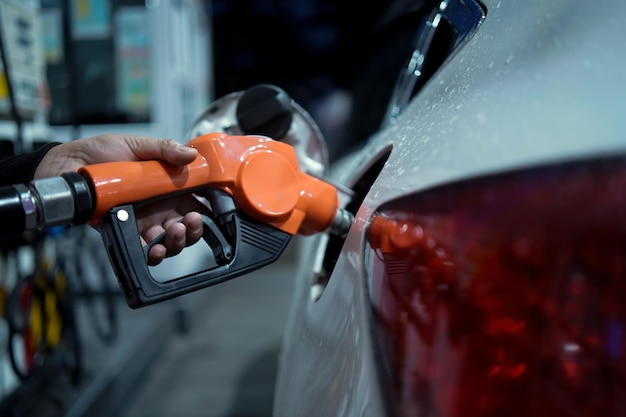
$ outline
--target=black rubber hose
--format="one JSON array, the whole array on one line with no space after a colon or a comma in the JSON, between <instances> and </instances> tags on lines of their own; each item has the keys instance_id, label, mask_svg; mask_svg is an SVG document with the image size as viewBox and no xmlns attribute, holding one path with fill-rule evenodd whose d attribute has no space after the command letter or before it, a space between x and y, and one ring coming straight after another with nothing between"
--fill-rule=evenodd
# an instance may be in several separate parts
<instances>
[{"instance_id":1,"label":"black rubber hose","mask_svg":"<svg viewBox=\"0 0 626 417\"><path fill-rule=\"evenodd\" d=\"M26 216L22 204L18 190L12 186L0 187L0 217L2 220L1 235L11 235L21 233L25 231L26 223Z\"/></svg>"},{"instance_id":2,"label":"black rubber hose","mask_svg":"<svg viewBox=\"0 0 626 417\"><path fill-rule=\"evenodd\" d=\"M0 236L8 236L39 229L45 229L50 227L83 224L89 221L92 216L95 202L89 181L77 173L71 172L57 177L45 178L31 182L28 186L21 184L0 187L0 217L3 223L0 227Z\"/></svg>"}]
</instances>

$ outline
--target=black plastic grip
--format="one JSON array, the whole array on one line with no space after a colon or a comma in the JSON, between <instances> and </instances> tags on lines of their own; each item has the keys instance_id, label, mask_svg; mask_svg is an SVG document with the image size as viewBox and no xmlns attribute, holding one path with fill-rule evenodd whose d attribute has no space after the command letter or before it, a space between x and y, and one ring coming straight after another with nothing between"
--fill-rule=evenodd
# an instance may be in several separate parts
<instances>
[{"instance_id":1,"label":"black plastic grip","mask_svg":"<svg viewBox=\"0 0 626 417\"><path fill-rule=\"evenodd\" d=\"M160 283L152 277L141 243L132 205L123 205L110 210L100 228L100 232L127 303L132 308L138 308L163 301L213 285L243 275L275 261L282 253L290 240L291 235L275 228L248 218L242 212L235 216L237 241L234 245L234 254L228 263Z\"/></svg>"}]
</instances>

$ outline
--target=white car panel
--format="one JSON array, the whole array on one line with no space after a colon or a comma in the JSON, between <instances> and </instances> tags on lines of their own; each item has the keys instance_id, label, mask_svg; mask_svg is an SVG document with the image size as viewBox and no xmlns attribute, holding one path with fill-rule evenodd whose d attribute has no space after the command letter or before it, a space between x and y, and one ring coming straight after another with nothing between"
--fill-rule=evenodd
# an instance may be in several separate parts
<instances>
[{"instance_id":1,"label":"white car panel","mask_svg":"<svg viewBox=\"0 0 626 417\"><path fill-rule=\"evenodd\" d=\"M623 103L626 80L625 60L620 43L626 14L626 3L615 1L574 2L563 0L489 0L484 2L488 14L473 38L450 59L416 97L395 123L383 130L359 151L336 164L333 173L334 180L351 186L362 176L364 169L391 147L390 157L363 201L326 288L318 301L312 301L310 295L314 266L313 254L324 241L321 236L299 240L300 260L293 306L282 349L275 401L275 416L384 416L386 411L381 391L373 342L364 258L365 232L373 210L391 199L457 180L555 161L575 159L626 151L626 107Z\"/></svg>"}]
</instances>

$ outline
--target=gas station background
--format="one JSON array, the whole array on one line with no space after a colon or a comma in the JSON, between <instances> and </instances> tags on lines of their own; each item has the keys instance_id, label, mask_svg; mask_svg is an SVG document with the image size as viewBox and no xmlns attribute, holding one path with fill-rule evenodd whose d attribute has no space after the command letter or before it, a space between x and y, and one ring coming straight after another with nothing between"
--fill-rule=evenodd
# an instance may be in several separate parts
<instances>
[{"instance_id":1,"label":"gas station background","mask_svg":"<svg viewBox=\"0 0 626 417\"><path fill-rule=\"evenodd\" d=\"M196 118L218 97L262 83L277 84L318 120L332 150L341 133L349 110L351 77L376 8L360 8L352 2L315 1L183 0L0 0L0 30L3 58L0 65L0 158L25 152L51 141L63 142L110 132L182 139ZM96 231L88 227L76 227L70 231L52 233L34 241L0 241L0 413L3 417L54 416L195 416L271 416L273 381L279 343L290 298L292 259L290 252L264 272L138 311L130 310L123 301ZM12 333L7 305L24 277L47 277L58 268L63 287L46 286L44 293L64 300L74 313L72 324L56 310L43 316L36 338L47 352L34 361L32 375L15 372L27 365L24 342L10 340ZM155 269L165 277L186 268L202 267L203 257L192 248ZM50 330L56 325L73 331L73 343L63 343ZM81 266L63 264L70 257Z\"/></svg>"}]
</instances>

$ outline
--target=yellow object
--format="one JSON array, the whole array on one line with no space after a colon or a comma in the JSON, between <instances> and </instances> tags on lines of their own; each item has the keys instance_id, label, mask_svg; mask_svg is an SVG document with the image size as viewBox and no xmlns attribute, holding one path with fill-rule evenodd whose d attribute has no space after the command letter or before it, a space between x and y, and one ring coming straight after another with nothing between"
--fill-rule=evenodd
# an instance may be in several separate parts
<instances>
[{"instance_id":1,"label":"yellow object","mask_svg":"<svg viewBox=\"0 0 626 417\"><path fill-rule=\"evenodd\" d=\"M79 0L78 5L78 14L81 18L85 18L91 14L91 5L89 1L85 0Z\"/></svg>"},{"instance_id":2,"label":"yellow object","mask_svg":"<svg viewBox=\"0 0 626 417\"><path fill-rule=\"evenodd\" d=\"M0 99L8 97L8 86L6 78L4 71L0 72Z\"/></svg>"},{"instance_id":3,"label":"yellow object","mask_svg":"<svg viewBox=\"0 0 626 417\"><path fill-rule=\"evenodd\" d=\"M43 261L36 284L42 290L43 302L43 313L39 303L32 303L31 308L31 319L34 340L38 343L43 339L47 347L53 348L59 345L61 338L63 323L59 309L58 290L65 291L65 275L60 271L56 271L54 282L48 282L47 277L50 272L50 267L48 262ZM45 335L44 332L44 325L41 321L42 317L45 321Z\"/></svg>"}]
</instances>

